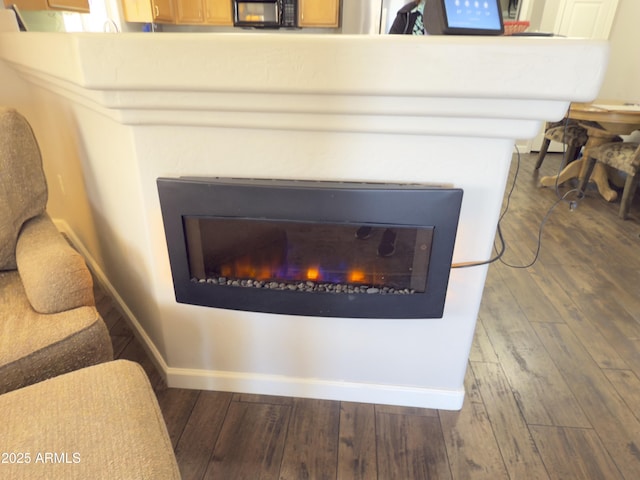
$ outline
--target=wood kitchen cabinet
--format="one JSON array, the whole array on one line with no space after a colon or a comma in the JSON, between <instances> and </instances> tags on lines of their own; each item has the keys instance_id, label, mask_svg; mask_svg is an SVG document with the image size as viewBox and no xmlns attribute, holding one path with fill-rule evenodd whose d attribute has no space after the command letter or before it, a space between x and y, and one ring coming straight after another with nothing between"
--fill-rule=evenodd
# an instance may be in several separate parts
<instances>
[{"instance_id":1,"label":"wood kitchen cabinet","mask_svg":"<svg viewBox=\"0 0 640 480\"><path fill-rule=\"evenodd\" d=\"M125 20L129 22L154 23L165 23L191 25L203 25L232 26L233 24L231 0L122 0Z\"/></svg>"},{"instance_id":2,"label":"wood kitchen cabinet","mask_svg":"<svg viewBox=\"0 0 640 480\"><path fill-rule=\"evenodd\" d=\"M173 0L121 0L124 14L124 19L129 22L152 23L175 23L175 12Z\"/></svg>"},{"instance_id":3,"label":"wood kitchen cabinet","mask_svg":"<svg viewBox=\"0 0 640 480\"><path fill-rule=\"evenodd\" d=\"M69 11L81 13L89 13L90 9L88 0L4 0L5 6L16 5L21 10L46 10Z\"/></svg>"},{"instance_id":4,"label":"wood kitchen cabinet","mask_svg":"<svg viewBox=\"0 0 640 480\"><path fill-rule=\"evenodd\" d=\"M156 22L172 23L175 22L176 18L173 0L152 0L151 3L152 7L153 21Z\"/></svg>"},{"instance_id":5,"label":"wood kitchen cabinet","mask_svg":"<svg viewBox=\"0 0 640 480\"><path fill-rule=\"evenodd\" d=\"M228 0L203 0L205 7L205 23L209 25L229 26L233 26L233 17L232 2Z\"/></svg>"},{"instance_id":6,"label":"wood kitchen cabinet","mask_svg":"<svg viewBox=\"0 0 640 480\"><path fill-rule=\"evenodd\" d=\"M129 22L135 22L148 23L153 21L152 8L150 0L122 0L123 14L125 20Z\"/></svg>"},{"instance_id":7,"label":"wood kitchen cabinet","mask_svg":"<svg viewBox=\"0 0 640 480\"><path fill-rule=\"evenodd\" d=\"M200 24L204 23L205 16L204 11L204 5L202 0L175 0L176 8L176 24Z\"/></svg>"},{"instance_id":8,"label":"wood kitchen cabinet","mask_svg":"<svg viewBox=\"0 0 640 480\"><path fill-rule=\"evenodd\" d=\"M233 26L232 7L232 2L229 0L175 0L177 11L176 23L181 24L187 24L221 26Z\"/></svg>"},{"instance_id":9,"label":"wood kitchen cabinet","mask_svg":"<svg viewBox=\"0 0 640 480\"><path fill-rule=\"evenodd\" d=\"M340 0L299 0L298 9L298 21L300 27L338 28L339 24L339 14Z\"/></svg>"},{"instance_id":10,"label":"wood kitchen cabinet","mask_svg":"<svg viewBox=\"0 0 640 480\"><path fill-rule=\"evenodd\" d=\"M232 0L122 0L125 20L129 22L153 23L170 23L189 25L233 26ZM340 0L299 0L299 16L298 21L300 27L335 28L339 27L339 20ZM89 1L87 0L22 0L27 1Z\"/></svg>"}]
</instances>

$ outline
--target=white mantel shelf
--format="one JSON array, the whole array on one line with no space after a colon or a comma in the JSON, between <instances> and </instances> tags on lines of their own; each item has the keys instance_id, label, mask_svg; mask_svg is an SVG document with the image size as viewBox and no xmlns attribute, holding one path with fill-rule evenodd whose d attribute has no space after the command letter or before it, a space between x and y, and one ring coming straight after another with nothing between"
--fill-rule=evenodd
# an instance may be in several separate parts
<instances>
[{"instance_id":1,"label":"white mantel shelf","mask_svg":"<svg viewBox=\"0 0 640 480\"><path fill-rule=\"evenodd\" d=\"M119 122L132 125L242 125L249 121L256 127L362 131L390 131L429 134L461 132L490 137L504 136L497 122L504 119L513 120L517 139L533 136L541 112L544 118L563 116L568 101L588 101L595 96L604 75L608 50L607 43L567 39L482 37L432 37L418 43L404 36L231 34L57 34L5 34L0 45L1 56L28 78L111 116ZM462 126L455 119L463 117L484 120ZM591 58L589 69L584 67L583 58Z\"/></svg>"},{"instance_id":2,"label":"white mantel shelf","mask_svg":"<svg viewBox=\"0 0 640 480\"><path fill-rule=\"evenodd\" d=\"M571 101L589 101L596 97L606 69L609 48L606 42L560 38L456 37L242 34L84 34L4 33L0 35L0 59L17 72L33 95L26 109L41 144L50 186L49 212L69 226L88 257L127 312L172 386L452 409L460 408L464 398L463 382L487 268L452 270L443 318L411 321L300 317L220 310L175 303L155 181L158 176L213 176L436 183L464 188L464 198L453 262L487 259L490 255L515 139L535 137L543 121L561 119ZM90 213L77 212L80 204Z\"/></svg>"}]
</instances>

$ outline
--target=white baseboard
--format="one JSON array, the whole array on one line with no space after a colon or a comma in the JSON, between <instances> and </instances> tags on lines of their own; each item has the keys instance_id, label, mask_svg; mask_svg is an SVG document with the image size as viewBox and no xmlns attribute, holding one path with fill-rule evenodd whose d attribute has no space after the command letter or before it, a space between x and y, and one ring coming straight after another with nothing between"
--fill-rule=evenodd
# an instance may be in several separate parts
<instances>
[{"instance_id":1,"label":"white baseboard","mask_svg":"<svg viewBox=\"0 0 640 480\"><path fill-rule=\"evenodd\" d=\"M517 140L515 146L519 152L519 153L524 154L530 153L532 150L532 141L530 140Z\"/></svg>"},{"instance_id":2,"label":"white baseboard","mask_svg":"<svg viewBox=\"0 0 640 480\"><path fill-rule=\"evenodd\" d=\"M170 368L167 373L167 381L170 387L204 390L209 390L282 396L366 403L449 410L461 410L465 394L464 389L456 390L442 390L404 386L346 382L246 373Z\"/></svg>"},{"instance_id":3,"label":"white baseboard","mask_svg":"<svg viewBox=\"0 0 640 480\"><path fill-rule=\"evenodd\" d=\"M132 312L113 286L93 257L64 219L54 219L55 226L67 236L69 240L84 258L95 278L117 304L139 340L160 372L164 376L169 387L191 389L321 399L449 410L458 410L462 408L465 394L464 389L456 390L443 390L405 386L333 381L238 372L215 371L175 368L169 366Z\"/></svg>"}]
</instances>

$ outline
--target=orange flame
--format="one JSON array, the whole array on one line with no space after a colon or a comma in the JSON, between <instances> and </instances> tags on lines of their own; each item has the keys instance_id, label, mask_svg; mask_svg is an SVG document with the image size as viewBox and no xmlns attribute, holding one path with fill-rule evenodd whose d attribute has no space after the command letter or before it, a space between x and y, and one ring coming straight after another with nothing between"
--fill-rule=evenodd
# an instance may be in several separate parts
<instances>
[{"instance_id":1,"label":"orange flame","mask_svg":"<svg viewBox=\"0 0 640 480\"><path fill-rule=\"evenodd\" d=\"M311 267L307 269L307 271L306 276L308 280L315 281L319 279L320 277L320 272L318 268L314 267Z\"/></svg>"},{"instance_id":2,"label":"orange flame","mask_svg":"<svg viewBox=\"0 0 640 480\"><path fill-rule=\"evenodd\" d=\"M360 283L364 281L365 279L365 274L363 271L359 270L350 270L348 274L348 281L351 283Z\"/></svg>"}]
</instances>

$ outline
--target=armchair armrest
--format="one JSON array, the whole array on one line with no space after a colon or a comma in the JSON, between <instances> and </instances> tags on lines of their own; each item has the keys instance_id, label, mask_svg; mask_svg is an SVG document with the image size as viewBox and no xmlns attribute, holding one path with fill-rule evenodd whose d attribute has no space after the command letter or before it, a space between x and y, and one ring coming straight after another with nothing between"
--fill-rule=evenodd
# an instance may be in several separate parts
<instances>
[{"instance_id":1,"label":"armchair armrest","mask_svg":"<svg viewBox=\"0 0 640 480\"><path fill-rule=\"evenodd\" d=\"M26 221L17 239L16 252L17 267L27 296L34 310L40 313L57 313L81 306L91 306L95 304L93 293L93 283L91 275L82 256L71 247L57 229L46 213Z\"/></svg>"}]
</instances>

